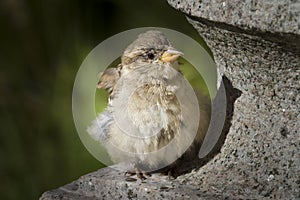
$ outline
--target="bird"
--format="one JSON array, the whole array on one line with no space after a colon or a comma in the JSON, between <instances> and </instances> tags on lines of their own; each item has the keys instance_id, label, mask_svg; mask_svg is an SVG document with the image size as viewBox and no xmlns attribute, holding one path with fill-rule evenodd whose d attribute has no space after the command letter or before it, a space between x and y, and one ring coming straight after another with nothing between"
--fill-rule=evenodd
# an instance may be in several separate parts
<instances>
[{"instance_id":1,"label":"bird","mask_svg":"<svg viewBox=\"0 0 300 200\"><path fill-rule=\"evenodd\" d=\"M121 63L115 67L108 68L100 74L100 79L97 85L97 88L109 91L108 105L106 109L101 113L97 117L87 129L88 133L96 140L106 147L107 152L114 163L129 162L134 164L134 170L126 170L130 175L136 174L138 178L144 179L150 174L160 169L166 169L169 176L172 176L172 172L176 167L180 167L182 162L192 161L197 158L197 154L204 138L209 124L210 114L210 100L200 92L191 88L180 70L180 64L177 59L184 54L174 47L163 32L156 30L150 30L138 35L136 39L126 48L121 56Z\"/></svg>"}]
</instances>

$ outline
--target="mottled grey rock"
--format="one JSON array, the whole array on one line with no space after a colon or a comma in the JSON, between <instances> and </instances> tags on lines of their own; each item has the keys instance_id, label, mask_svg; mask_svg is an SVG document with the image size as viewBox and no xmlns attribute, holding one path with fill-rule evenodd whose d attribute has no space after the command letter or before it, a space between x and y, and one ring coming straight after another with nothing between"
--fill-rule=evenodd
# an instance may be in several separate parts
<instances>
[{"instance_id":1,"label":"mottled grey rock","mask_svg":"<svg viewBox=\"0 0 300 200\"><path fill-rule=\"evenodd\" d=\"M143 181L132 178L127 182L123 172L116 171L111 168L104 168L94 172L83 176L71 183L54 190L46 192L40 197L40 200L62 199L66 200L70 199L74 200L87 199L201 199L199 198L208 199L215 199L219 197L213 193L200 193L198 187L193 186L189 186L179 179L171 181L165 176L162 176L158 174L154 174L149 178Z\"/></svg>"},{"instance_id":2,"label":"mottled grey rock","mask_svg":"<svg viewBox=\"0 0 300 200\"><path fill-rule=\"evenodd\" d=\"M208 20L215 22L221 22L233 25L236 27L242 28L248 30L255 29L266 32L291 33L300 34L300 0L168 0L169 4L189 15L202 18Z\"/></svg>"},{"instance_id":3,"label":"mottled grey rock","mask_svg":"<svg viewBox=\"0 0 300 200\"><path fill-rule=\"evenodd\" d=\"M228 100L234 102L234 106L231 110L230 122L226 125L228 132L220 153L199 169L180 176L175 180L170 181L160 175L154 175L143 182L139 181L127 182L121 173L109 168L105 168L93 173L85 175L72 183L57 189L44 193L40 199L270 199L300 199L300 115L299 100L300 82L299 78L300 70L300 48L299 1L295 0L286 1L252 0L195 1L189 0L168 0L171 5L186 14L189 22L195 27L211 49L216 63L225 80L231 84L234 89L227 88Z\"/></svg>"},{"instance_id":4,"label":"mottled grey rock","mask_svg":"<svg viewBox=\"0 0 300 200\"><path fill-rule=\"evenodd\" d=\"M298 52L288 51L278 44L264 40L259 37L233 32L215 27L189 19L204 38L214 54L215 61L222 72L232 83L233 87L243 92L235 103L232 124L220 154L199 170L195 176L189 178L188 183L194 183L201 186L203 191L210 191L214 188L230 197L259 199L265 197L270 197L281 199L293 199L300 198L300 156L299 87L300 58ZM201 184L204 182L209 184Z\"/></svg>"},{"instance_id":5,"label":"mottled grey rock","mask_svg":"<svg viewBox=\"0 0 300 200\"><path fill-rule=\"evenodd\" d=\"M263 39L278 43L283 46L288 46L288 48L297 49L299 52L300 44L299 36L300 32L300 0L274 0L211 0L168 0L169 4L180 10L188 16L196 21L203 21L210 26L214 26L234 32L258 36Z\"/></svg>"},{"instance_id":6,"label":"mottled grey rock","mask_svg":"<svg viewBox=\"0 0 300 200\"><path fill-rule=\"evenodd\" d=\"M234 198L251 199L271 198L280 199L300 199L300 115L299 103L300 97L299 93L300 87L300 55L299 46L300 42L299 27L299 1L243 1L175 1L169 0L170 4L187 14L188 21L195 27L211 49L216 63L222 74L230 80L234 88L240 90L242 94L235 102L233 116L230 129L220 153L196 173L185 180L190 185L199 186L201 192L206 191L221 195L230 199ZM226 10L223 6L228 7L232 8Z\"/></svg>"}]
</instances>

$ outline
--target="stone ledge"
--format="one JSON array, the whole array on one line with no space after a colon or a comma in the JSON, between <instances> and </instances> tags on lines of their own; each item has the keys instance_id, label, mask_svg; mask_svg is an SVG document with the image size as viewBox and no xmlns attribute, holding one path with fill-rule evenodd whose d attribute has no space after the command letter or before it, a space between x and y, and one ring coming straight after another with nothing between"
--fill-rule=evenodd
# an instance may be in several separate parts
<instances>
[{"instance_id":1,"label":"stone ledge","mask_svg":"<svg viewBox=\"0 0 300 200\"><path fill-rule=\"evenodd\" d=\"M219 197L215 194L201 193L196 186L187 185L184 181L185 176L178 177L176 180L168 180L168 176L163 176L159 174L155 174L143 181L134 179L134 177L132 182L126 181L124 176L124 172L117 171L111 168L107 167L81 177L77 180L71 183L56 189L45 192L40 198L40 200L66 199L73 199L77 200L82 199L202 199L214 199Z\"/></svg>"}]
</instances>

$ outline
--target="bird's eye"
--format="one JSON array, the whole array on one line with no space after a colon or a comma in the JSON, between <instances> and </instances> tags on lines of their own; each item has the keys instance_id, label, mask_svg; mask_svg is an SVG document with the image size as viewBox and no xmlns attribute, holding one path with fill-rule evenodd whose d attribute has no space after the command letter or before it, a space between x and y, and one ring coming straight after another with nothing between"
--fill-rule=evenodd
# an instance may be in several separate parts
<instances>
[{"instance_id":1,"label":"bird's eye","mask_svg":"<svg viewBox=\"0 0 300 200\"><path fill-rule=\"evenodd\" d=\"M155 57L153 53L149 53L148 52L147 57L152 60L153 58L154 60L154 56Z\"/></svg>"}]
</instances>

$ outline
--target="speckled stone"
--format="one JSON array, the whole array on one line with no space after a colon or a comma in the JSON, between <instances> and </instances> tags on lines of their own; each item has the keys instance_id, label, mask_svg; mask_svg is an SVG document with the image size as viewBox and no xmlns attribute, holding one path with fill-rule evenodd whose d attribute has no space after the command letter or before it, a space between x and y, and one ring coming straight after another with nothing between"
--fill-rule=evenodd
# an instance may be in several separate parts
<instances>
[{"instance_id":1,"label":"speckled stone","mask_svg":"<svg viewBox=\"0 0 300 200\"><path fill-rule=\"evenodd\" d=\"M300 34L300 0L168 0L169 4L189 15L216 22L221 22L245 29L257 29L262 31L286 33L291 33Z\"/></svg>"},{"instance_id":2,"label":"speckled stone","mask_svg":"<svg viewBox=\"0 0 300 200\"><path fill-rule=\"evenodd\" d=\"M99 199L143 199L147 200L158 199L203 199L215 199L221 197L210 193L200 194L199 188L194 186L189 186L179 180L170 181L166 176L162 176L158 174L154 174L149 178L143 181L132 178L127 181L123 173L110 168L104 168L94 172L83 176L71 183L54 190L46 191L40 198L40 200L50 200L57 199L70 200Z\"/></svg>"},{"instance_id":3,"label":"speckled stone","mask_svg":"<svg viewBox=\"0 0 300 200\"><path fill-rule=\"evenodd\" d=\"M44 193L40 199L46 200L51 199L300 199L300 110L299 106L300 98L300 48L299 1L295 0L284 1L256 0L211 0L200 0L196 1L188 0L167 0L171 5L186 14L189 22L195 27L211 49L216 63L223 76L227 78L234 88L241 93L235 102L229 130L220 153L199 169L180 176L175 180L170 181L158 175L154 175L145 181L138 180L131 182L126 181L122 174L110 168L106 168L83 176L77 180L65 186Z\"/></svg>"},{"instance_id":4,"label":"speckled stone","mask_svg":"<svg viewBox=\"0 0 300 200\"><path fill-rule=\"evenodd\" d=\"M270 4L271 1L176 1L169 0L170 4L187 14L188 21L195 27L211 49L216 63L222 74L228 78L234 87L242 92L241 96L235 101L232 124L220 153L213 159L194 174L185 179L188 185L198 186L201 192L213 192L225 198L258 199L266 198L281 199L300 199L300 110L299 106L300 94L300 55L299 46L300 42L299 27L299 1L274 1L266 8L260 4ZM230 10L221 7L231 7ZM271 16L269 19L263 16ZM293 9L287 10L288 7Z\"/></svg>"},{"instance_id":5,"label":"speckled stone","mask_svg":"<svg viewBox=\"0 0 300 200\"><path fill-rule=\"evenodd\" d=\"M300 198L300 146L299 95L300 53L288 51L278 44L267 41L255 36L233 32L204 24L200 22L188 19L204 38L214 54L215 61L223 74L231 80L233 86L242 92L241 96L235 101L232 125L220 153L193 176L186 180L188 184L199 185L202 191L211 191L216 187L216 193L223 194L223 197L236 198L249 198L260 199L264 197L271 197L277 199L295 199Z\"/></svg>"}]
</instances>

